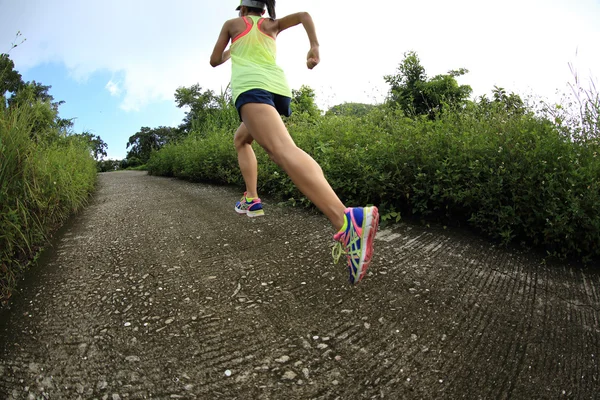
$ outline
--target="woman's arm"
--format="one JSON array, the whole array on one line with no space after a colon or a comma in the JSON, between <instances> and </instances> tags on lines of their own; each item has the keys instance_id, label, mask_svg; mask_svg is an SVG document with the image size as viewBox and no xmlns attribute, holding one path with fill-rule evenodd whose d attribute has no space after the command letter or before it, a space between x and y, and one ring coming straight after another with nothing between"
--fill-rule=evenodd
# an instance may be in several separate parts
<instances>
[{"instance_id":1,"label":"woman's arm","mask_svg":"<svg viewBox=\"0 0 600 400\"><path fill-rule=\"evenodd\" d=\"M315 26L311 16L306 12L300 12L298 13L292 14L277 20L278 24L278 33L279 33L291 27L301 24L303 25L307 33L310 43L311 47L316 46L320 46L317 38Z\"/></svg>"},{"instance_id":2,"label":"woman's arm","mask_svg":"<svg viewBox=\"0 0 600 400\"><path fill-rule=\"evenodd\" d=\"M298 13L292 14L278 20L278 30L277 34L291 27L301 24L304 26L310 43L310 49L307 56L307 67L310 69L314 68L320 61L319 48L319 44L314 23L311 16L306 12L302 12Z\"/></svg>"},{"instance_id":3,"label":"woman's arm","mask_svg":"<svg viewBox=\"0 0 600 400\"><path fill-rule=\"evenodd\" d=\"M231 21L227 21L223 26L216 43L212 54L210 58L210 62L211 66L216 67L226 62L230 57L230 50L225 50L230 40L229 27Z\"/></svg>"}]
</instances>

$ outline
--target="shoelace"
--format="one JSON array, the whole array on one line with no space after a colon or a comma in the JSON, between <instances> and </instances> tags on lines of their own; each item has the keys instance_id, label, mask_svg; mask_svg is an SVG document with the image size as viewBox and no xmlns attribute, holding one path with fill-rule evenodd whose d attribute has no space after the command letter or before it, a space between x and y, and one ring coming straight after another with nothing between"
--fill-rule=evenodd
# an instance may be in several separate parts
<instances>
[{"instance_id":1,"label":"shoelace","mask_svg":"<svg viewBox=\"0 0 600 400\"><path fill-rule=\"evenodd\" d=\"M340 242L336 242L336 243L332 249L332 255L334 262L334 264L337 264L342 255L344 255L349 254L344 250L343 246L344 247L342 243Z\"/></svg>"}]
</instances>

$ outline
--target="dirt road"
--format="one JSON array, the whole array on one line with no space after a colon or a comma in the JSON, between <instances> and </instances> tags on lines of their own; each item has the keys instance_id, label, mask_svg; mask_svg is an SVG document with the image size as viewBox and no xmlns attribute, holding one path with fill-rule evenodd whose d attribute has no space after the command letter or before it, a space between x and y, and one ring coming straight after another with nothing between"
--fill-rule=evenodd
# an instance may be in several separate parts
<instances>
[{"instance_id":1,"label":"dirt road","mask_svg":"<svg viewBox=\"0 0 600 400\"><path fill-rule=\"evenodd\" d=\"M331 264L332 232L324 216L293 208L279 206L263 197L267 216L253 219L237 215L232 209L240 194L236 189L148 176L137 171L101 174L98 190L88 207L63 230L8 311L3 312L0 327L0 399L380 399L600 399L600 269L540 264L540 257L501 250L469 233L400 224L377 234L375 255L369 275L360 285L349 286L344 266Z\"/></svg>"}]
</instances>

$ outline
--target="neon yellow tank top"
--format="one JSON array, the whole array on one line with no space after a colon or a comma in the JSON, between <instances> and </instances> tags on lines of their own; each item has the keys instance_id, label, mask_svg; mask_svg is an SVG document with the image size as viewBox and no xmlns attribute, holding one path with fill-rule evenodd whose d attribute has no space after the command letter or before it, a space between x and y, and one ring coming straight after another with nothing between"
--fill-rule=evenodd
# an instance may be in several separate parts
<instances>
[{"instance_id":1,"label":"neon yellow tank top","mask_svg":"<svg viewBox=\"0 0 600 400\"><path fill-rule=\"evenodd\" d=\"M245 31L233 39L230 49L232 64L232 73L231 84L234 104L240 94L252 89L262 89L272 93L288 97L292 95L283 70L276 63L276 43L275 39L261 31L260 27L264 19L257 16L250 16L254 24L251 24L245 16L246 27Z\"/></svg>"}]
</instances>

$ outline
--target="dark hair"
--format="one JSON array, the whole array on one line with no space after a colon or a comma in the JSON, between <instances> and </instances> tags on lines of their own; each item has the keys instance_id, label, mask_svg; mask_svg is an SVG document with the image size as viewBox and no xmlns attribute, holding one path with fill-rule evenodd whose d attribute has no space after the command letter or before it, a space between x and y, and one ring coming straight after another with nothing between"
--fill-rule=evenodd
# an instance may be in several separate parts
<instances>
[{"instance_id":1,"label":"dark hair","mask_svg":"<svg viewBox=\"0 0 600 400\"><path fill-rule=\"evenodd\" d=\"M266 4L269 15L271 19L276 19L276 18L275 6L276 0L257 0ZM250 7L248 7L248 10L255 13L261 14L264 10L256 8Z\"/></svg>"}]
</instances>

